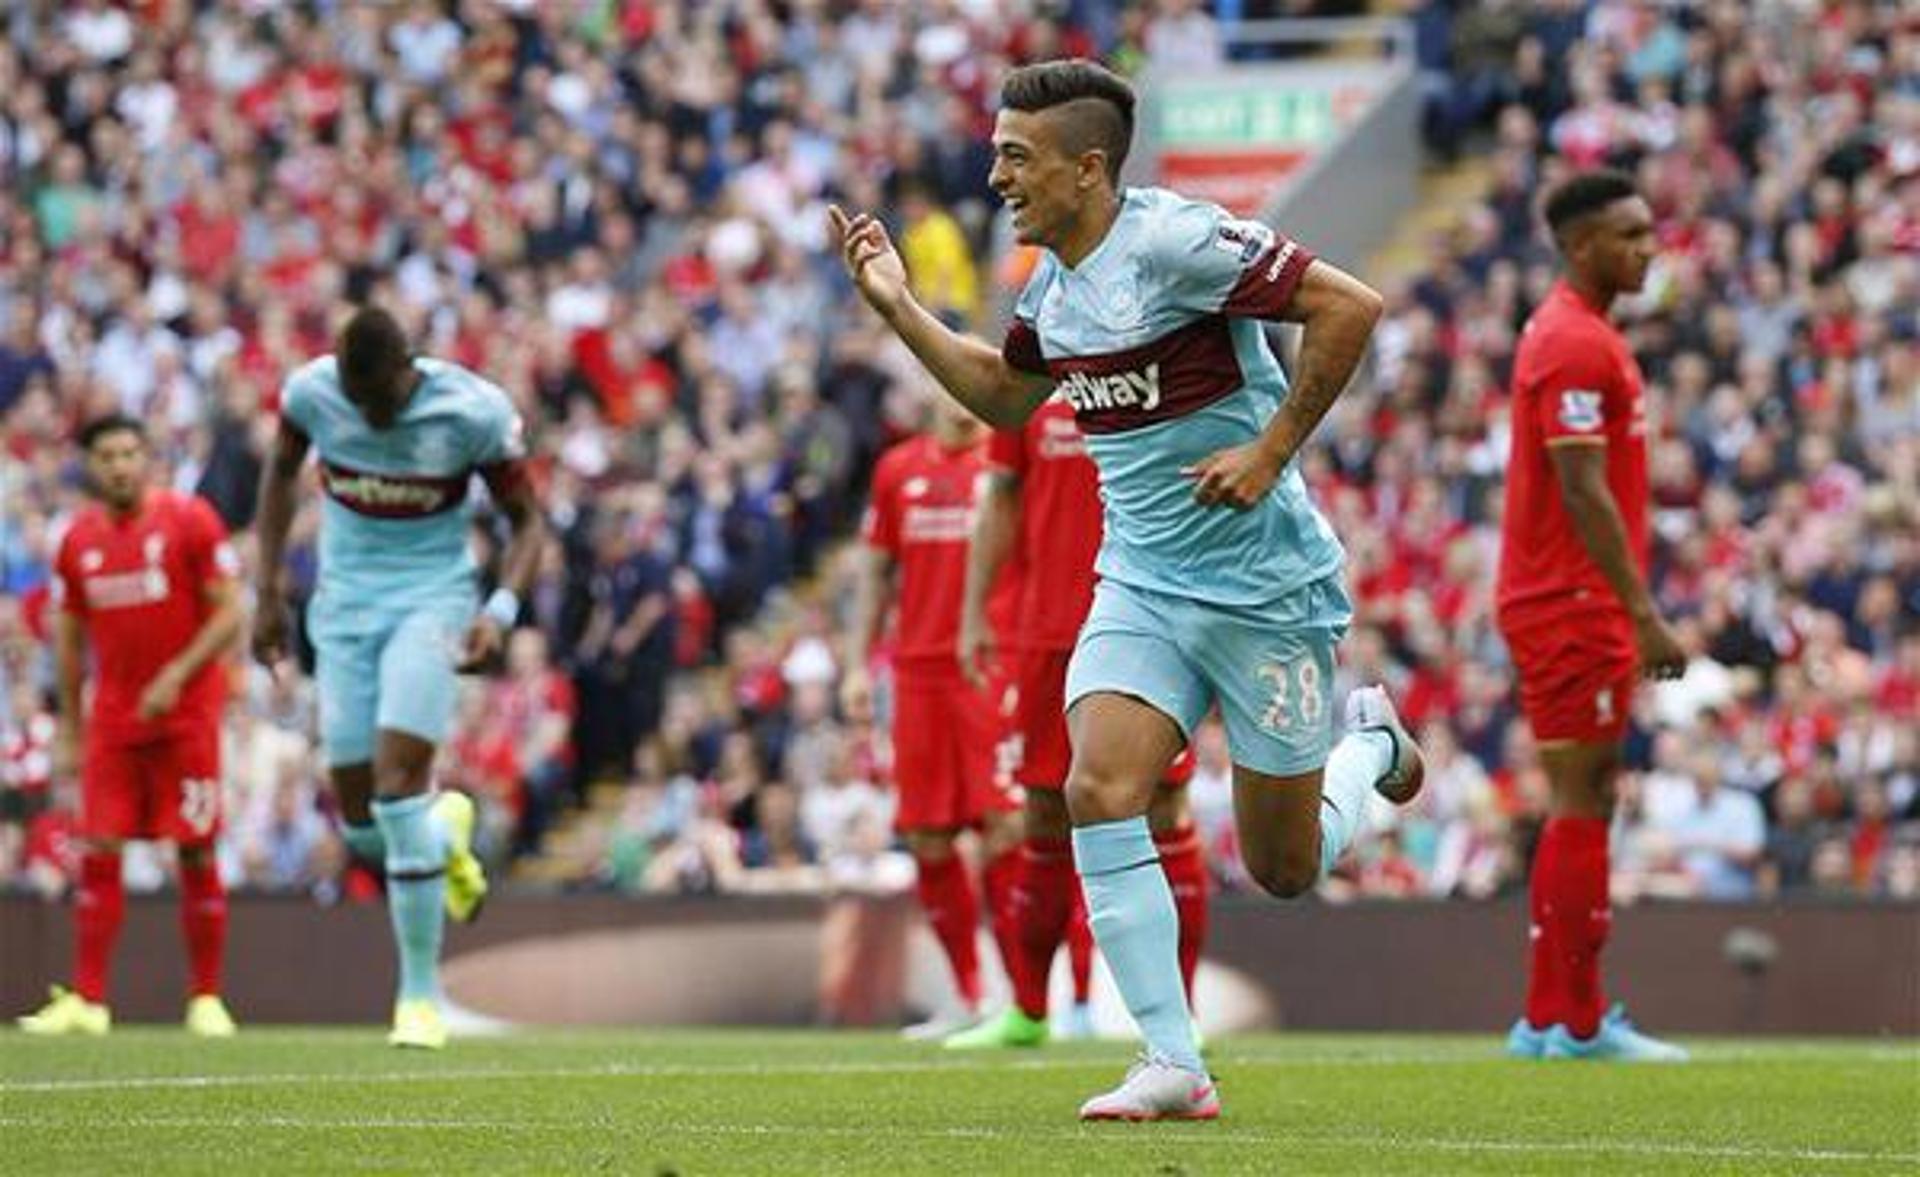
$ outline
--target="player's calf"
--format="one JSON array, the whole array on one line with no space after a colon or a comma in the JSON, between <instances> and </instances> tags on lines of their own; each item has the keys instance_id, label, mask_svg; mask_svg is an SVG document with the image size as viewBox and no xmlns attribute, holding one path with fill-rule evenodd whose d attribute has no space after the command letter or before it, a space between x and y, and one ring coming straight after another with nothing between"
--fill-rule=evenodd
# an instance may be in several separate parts
<instances>
[{"instance_id":1,"label":"player's calf","mask_svg":"<svg viewBox=\"0 0 1920 1177\"><path fill-rule=\"evenodd\" d=\"M1250 842L1243 845L1242 858L1250 877L1269 894L1282 899L1294 898L1310 892L1318 882L1321 867L1319 850L1288 843L1275 848L1257 847Z\"/></svg>"}]
</instances>

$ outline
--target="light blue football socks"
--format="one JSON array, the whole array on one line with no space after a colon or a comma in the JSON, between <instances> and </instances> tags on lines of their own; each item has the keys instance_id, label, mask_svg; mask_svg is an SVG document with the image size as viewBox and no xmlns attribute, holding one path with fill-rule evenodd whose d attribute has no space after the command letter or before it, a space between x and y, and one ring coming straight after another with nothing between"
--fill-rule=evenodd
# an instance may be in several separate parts
<instances>
[{"instance_id":1,"label":"light blue football socks","mask_svg":"<svg viewBox=\"0 0 1920 1177\"><path fill-rule=\"evenodd\" d=\"M384 838L389 910L399 956L399 1000L432 999L438 996L438 966L443 937L446 845L444 832L433 810L435 798L430 792L402 798L377 800L371 805L379 833Z\"/></svg>"},{"instance_id":2,"label":"light blue football socks","mask_svg":"<svg viewBox=\"0 0 1920 1177\"><path fill-rule=\"evenodd\" d=\"M1073 830L1074 857L1083 888L1091 929L1119 990L1150 1051L1182 1067L1203 1074L1207 1071L1198 1053L1178 961L1179 923L1174 901L1145 815L1133 818L1078 827Z\"/></svg>"},{"instance_id":3,"label":"light blue football socks","mask_svg":"<svg viewBox=\"0 0 1920 1177\"><path fill-rule=\"evenodd\" d=\"M1376 783L1392 769L1394 752L1393 736L1381 729L1348 731L1332 749L1323 773L1321 819L1320 874L1323 879L1330 873L1342 854L1362 827L1367 803Z\"/></svg>"}]
</instances>

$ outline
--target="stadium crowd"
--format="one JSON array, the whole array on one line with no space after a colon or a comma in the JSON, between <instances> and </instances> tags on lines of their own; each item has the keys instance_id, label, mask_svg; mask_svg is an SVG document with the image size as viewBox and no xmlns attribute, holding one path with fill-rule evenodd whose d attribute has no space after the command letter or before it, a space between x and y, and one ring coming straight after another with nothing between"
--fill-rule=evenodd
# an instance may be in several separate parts
<instances>
[{"instance_id":1,"label":"stadium crowd","mask_svg":"<svg viewBox=\"0 0 1920 1177\"><path fill-rule=\"evenodd\" d=\"M840 715L833 704L848 534L874 457L924 411L926 378L854 303L825 238L824 201L885 211L925 301L993 335L1006 247L985 182L992 96L1004 65L1074 53L1190 68L1224 54L1218 22L1200 3L860 2L275 4L32 0L9 8L0 74L0 883L59 894L69 865L70 786L51 780L45 616L50 545L79 494L74 424L111 407L145 419L173 484L206 494L242 541L281 377L320 351L343 304L372 297L399 312L426 351L467 364L509 389L529 422L552 541L502 675L470 685L443 777L479 795L496 857L537 852L551 821L607 778L628 784L575 883L641 891L899 888L911 875L890 844L886 745L869 715ZM1392 282L1372 362L1305 461L1348 553L1360 616L1344 651L1343 683L1386 680L1430 757L1425 800L1366 841L1326 896L1488 896L1518 887L1545 794L1490 615L1508 366L1518 327L1552 278L1536 195L1569 169L1614 162L1636 172L1659 217L1663 261L1648 291L1623 311L1655 406L1656 587L1695 655L1684 680L1643 692L1622 799L1617 888L1625 895L1920 894L1920 29L1894 5L1568 0L1476 5L1399 3L1414 20L1435 148L1487 159L1492 186L1412 277ZM236 885L331 894L355 888L320 792L310 688L234 660L223 868ZM1192 797L1224 883L1236 882L1224 739L1204 729ZM295 529L308 584L316 513L311 493Z\"/></svg>"}]
</instances>

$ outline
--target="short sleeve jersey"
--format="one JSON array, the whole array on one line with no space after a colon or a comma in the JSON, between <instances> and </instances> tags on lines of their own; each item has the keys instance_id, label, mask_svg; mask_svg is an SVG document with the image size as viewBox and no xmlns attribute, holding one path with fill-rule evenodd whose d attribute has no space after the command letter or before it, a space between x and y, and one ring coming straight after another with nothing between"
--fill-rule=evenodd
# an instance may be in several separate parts
<instances>
[{"instance_id":1,"label":"short sleeve jersey","mask_svg":"<svg viewBox=\"0 0 1920 1177\"><path fill-rule=\"evenodd\" d=\"M213 610L206 593L211 583L237 576L239 566L222 522L209 504L195 496L157 489L146 492L137 510L124 518L92 504L74 516L57 549L54 591L58 607L79 620L87 636L93 673L93 693L88 723L91 737L119 743L141 743L191 725L216 723L224 700L223 673L217 657L204 663L184 687L172 712L151 722L137 718L138 699L160 670L190 644Z\"/></svg>"},{"instance_id":2,"label":"short sleeve jersey","mask_svg":"<svg viewBox=\"0 0 1920 1177\"><path fill-rule=\"evenodd\" d=\"M479 473L497 495L506 492L523 474L524 439L521 420L504 390L456 364L425 358L414 361L423 378L395 424L376 430L342 392L334 357L321 357L300 368L288 380L282 398L283 423L309 439L317 454L324 499L320 543L319 597L335 621L350 622L353 616L473 596L475 569L467 542L470 479Z\"/></svg>"},{"instance_id":3,"label":"short sleeve jersey","mask_svg":"<svg viewBox=\"0 0 1920 1177\"><path fill-rule=\"evenodd\" d=\"M988 467L1013 476L1019 483L1020 521L1015 557L1025 571L1015 612L1017 630L1001 639L1010 646L1054 650L1071 648L1090 608L1096 579L1094 567L1102 536L1099 476L1069 403L1057 397L1043 404L1022 428L996 431L989 444Z\"/></svg>"},{"instance_id":4,"label":"short sleeve jersey","mask_svg":"<svg viewBox=\"0 0 1920 1177\"><path fill-rule=\"evenodd\" d=\"M978 478L985 468L985 446L976 444L957 449L945 448L931 436L921 435L898 444L886 452L875 467L870 502L862 523L863 540L896 561L899 576L892 651L896 667L914 673L958 673L957 644Z\"/></svg>"},{"instance_id":5,"label":"short sleeve jersey","mask_svg":"<svg viewBox=\"0 0 1920 1177\"><path fill-rule=\"evenodd\" d=\"M1105 535L1097 564L1099 575L1130 585L1222 605L1263 604L1340 570L1344 556L1333 532L1311 501L1297 467L1286 470L1262 502L1245 511L1198 505L1183 469L1224 448L1255 440L1289 392L1258 320L1280 318L1313 258L1309 251L1263 224L1236 219L1217 206L1151 187L1126 190L1120 212L1100 245L1076 266L1066 267L1051 251L1043 255L1017 302L1002 353L1013 367L1049 377L1073 411L1099 471L1105 506Z\"/></svg>"},{"instance_id":6,"label":"short sleeve jersey","mask_svg":"<svg viewBox=\"0 0 1920 1177\"><path fill-rule=\"evenodd\" d=\"M1511 440L1496 598L1502 617L1524 621L1529 616L1549 619L1570 611L1620 607L1600 569L1588 553L1564 504L1549 450L1572 445L1604 447L1608 487L1625 523L1630 552L1644 571L1649 555L1649 495L1646 410L1640 370L1621 333L1567 284L1557 283L1528 321L1516 349L1513 380Z\"/></svg>"}]
</instances>

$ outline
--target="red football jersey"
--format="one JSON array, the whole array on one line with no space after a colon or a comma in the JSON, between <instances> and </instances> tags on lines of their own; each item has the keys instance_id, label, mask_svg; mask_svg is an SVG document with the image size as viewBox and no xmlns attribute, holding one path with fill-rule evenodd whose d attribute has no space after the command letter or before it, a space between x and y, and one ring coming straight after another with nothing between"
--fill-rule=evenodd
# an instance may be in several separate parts
<instances>
[{"instance_id":1,"label":"red football jersey","mask_svg":"<svg viewBox=\"0 0 1920 1177\"><path fill-rule=\"evenodd\" d=\"M122 519L97 504L78 512L62 539L56 556L55 587L60 607L83 622L92 654L93 694L88 723L93 737L135 743L197 723L216 722L224 700L223 673L218 658L208 660L184 687L172 712L145 723L135 715L139 698L154 676L190 643L212 611L206 595L210 583L236 575L239 567L221 520L203 499L166 490L149 490L135 511Z\"/></svg>"},{"instance_id":2,"label":"red football jersey","mask_svg":"<svg viewBox=\"0 0 1920 1177\"><path fill-rule=\"evenodd\" d=\"M893 654L896 667L921 672L958 672L957 641L978 478L985 468L985 445L977 444L951 450L942 447L932 436L921 435L895 445L877 463L861 534L867 543L891 556L898 564L898 589ZM997 620L1003 619L1010 579L1003 575L989 601L989 615Z\"/></svg>"},{"instance_id":3,"label":"red football jersey","mask_svg":"<svg viewBox=\"0 0 1920 1177\"><path fill-rule=\"evenodd\" d=\"M1617 610L1621 607L1601 571L1586 550L1563 503L1548 448L1563 445L1604 445L1608 486L1625 523L1630 550L1644 572L1649 554L1649 489L1646 410L1640 370L1625 341L1606 317L1561 281L1529 319L1518 345L1514 363L1510 451L1496 604L1501 614L1538 614L1598 607Z\"/></svg>"},{"instance_id":4,"label":"red football jersey","mask_svg":"<svg viewBox=\"0 0 1920 1177\"><path fill-rule=\"evenodd\" d=\"M1025 569L1017 610L1017 631L1005 639L1009 645L1045 649L1071 648L1091 606L1095 582L1094 563L1103 535L1098 472L1077 424L1073 408L1063 399L1052 399L1031 416L1023 429L996 431L990 444L988 464L1020 480L1021 522L1014 555Z\"/></svg>"}]
</instances>

